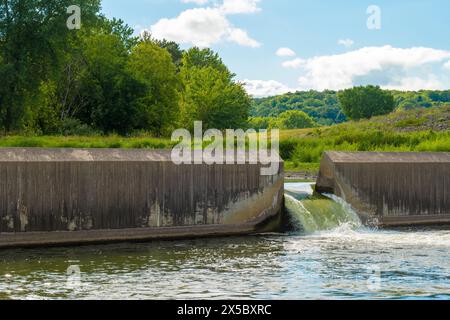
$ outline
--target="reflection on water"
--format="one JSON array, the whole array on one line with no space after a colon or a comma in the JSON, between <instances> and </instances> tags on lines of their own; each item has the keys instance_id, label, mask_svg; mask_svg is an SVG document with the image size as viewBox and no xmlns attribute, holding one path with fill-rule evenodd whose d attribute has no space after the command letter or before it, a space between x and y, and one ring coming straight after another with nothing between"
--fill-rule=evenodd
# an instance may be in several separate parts
<instances>
[{"instance_id":1,"label":"reflection on water","mask_svg":"<svg viewBox=\"0 0 450 320\"><path fill-rule=\"evenodd\" d=\"M412 299L417 298L450 299L450 230L432 230L380 231L354 227L344 223L335 229L311 233L273 234L250 237L149 243L83 247L0 251L0 298L37 298L160 299L234 298L265 299L340 299L393 298Z\"/></svg>"}]
</instances>

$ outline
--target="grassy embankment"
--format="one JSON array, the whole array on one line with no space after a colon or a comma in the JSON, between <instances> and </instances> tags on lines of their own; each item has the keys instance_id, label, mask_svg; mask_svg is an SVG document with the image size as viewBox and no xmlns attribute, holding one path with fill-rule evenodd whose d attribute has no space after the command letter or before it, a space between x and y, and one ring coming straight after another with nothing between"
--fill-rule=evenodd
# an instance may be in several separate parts
<instances>
[{"instance_id":1,"label":"grassy embankment","mask_svg":"<svg viewBox=\"0 0 450 320\"><path fill-rule=\"evenodd\" d=\"M334 150L339 151L419 151L450 152L450 106L430 109L421 109L409 111L395 112L390 115L357 122L349 122L335 126L306 129L281 131L280 146L282 156L286 161L286 170L300 172L299 177L303 179L313 178L317 173L321 157L324 151ZM5 136L0 138L0 147L95 148L147 148L151 149L170 148L176 144L168 139L162 139L144 136L134 137L124 137L114 135L110 136L75 137L49 136Z\"/></svg>"},{"instance_id":2,"label":"grassy embankment","mask_svg":"<svg viewBox=\"0 0 450 320\"><path fill-rule=\"evenodd\" d=\"M284 131L281 138L281 153L286 162L286 170L308 173L313 176L318 170L321 157L324 151L376 151L417 152L450 152L450 107L439 107L441 108L423 109L395 112L387 116L376 117L370 120L355 122L350 122L330 127L324 127L312 129Z\"/></svg>"}]
</instances>

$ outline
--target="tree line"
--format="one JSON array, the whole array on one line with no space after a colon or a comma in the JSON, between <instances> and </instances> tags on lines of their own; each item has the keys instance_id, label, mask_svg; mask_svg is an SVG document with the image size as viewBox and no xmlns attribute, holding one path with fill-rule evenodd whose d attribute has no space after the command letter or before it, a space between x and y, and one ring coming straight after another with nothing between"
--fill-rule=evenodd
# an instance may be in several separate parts
<instances>
[{"instance_id":1,"label":"tree line","mask_svg":"<svg viewBox=\"0 0 450 320\"><path fill-rule=\"evenodd\" d=\"M73 0L5 0L0 3L0 129L6 133L15 132L35 134L57 134L76 135L112 133L127 135L142 131L157 136L166 136L177 127L191 128L195 119L203 121L203 127L220 129L244 127L247 122L251 101L242 84L235 81L235 76L225 65L218 54L209 49L192 48L184 52L176 42L153 39L149 33L138 37L134 36L134 30L121 20L109 19L101 15L101 0L78 0L82 15L82 27L78 30L69 30L66 25L67 11Z\"/></svg>"},{"instance_id":2,"label":"tree line","mask_svg":"<svg viewBox=\"0 0 450 320\"><path fill-rule=\"evenodd\" d=\"M254 99L250 112L251 116L250 124L258 128L269 128L273 127L292 128L293 121L282 121L284 119L293 117L308 127L338 124L350 120L357 120L390 113L394 110L409 110L417 108L429 108L450 105L450 90L442 91L425 90L413 92L383 90L379 87L369 85L362 87L356 87L338 92L329 90L321 92L311 90L302 92L289 93L273 97Z\"/></svg>"},{"instance_id":3,"label":"tree line","mask_svg":"<svg viewBox=\"0 0 450 320\"><path fill-rule=\"evenodd\" d=\"M184 51L176 42L153 39L150 33L136 37L133 29L121 20L107 18L101 14L101 0L77 0L82 14L82 24L80 30L67 28L67 8L73 4L71 0L1 0L0 8L0 131L5 134L14 133L36 135L83 135L116 133L122 135L146 133L159 137L168 136L177 127L192 129L194 121L202 121L204 129L231 129L251 127L256 129L277 128L283 129L306 128L341 123L351 119L358 119L388 113L396 109L426 108L450 103L450 91L428 91L410 92L386 91L374 86L359 87L339 92L327 90L322 92L312 91L291 93L269 98L251 99L244 89L244 85L236 81L235 76L222 61L218 54L209 49L192 48Z\"/></svg>"}]
</instances>

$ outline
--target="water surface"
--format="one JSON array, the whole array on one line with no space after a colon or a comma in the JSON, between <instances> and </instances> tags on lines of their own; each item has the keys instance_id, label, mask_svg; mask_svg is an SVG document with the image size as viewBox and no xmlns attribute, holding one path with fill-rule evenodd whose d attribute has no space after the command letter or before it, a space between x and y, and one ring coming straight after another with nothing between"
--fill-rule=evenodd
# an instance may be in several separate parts
<instances>
[{"instance_id":1,"label":"water surface","mask_svg":"<svg viewBox=\"0 0 450 320\"><path fill-rule=\"evenodd\" d=\"M450 229L420 229L385 231L368 229L349 221L339 221L339 225L313 231L300 231L287 234L267 234L258 236L184 241L155 242L143 244L121 244L72 248L56 248L0 251L0 298L7 299L195 299L430 299L450 299ZM300 192L308 192L309 186L303 184L287 186Z\"/></svg>"}]
</instances>

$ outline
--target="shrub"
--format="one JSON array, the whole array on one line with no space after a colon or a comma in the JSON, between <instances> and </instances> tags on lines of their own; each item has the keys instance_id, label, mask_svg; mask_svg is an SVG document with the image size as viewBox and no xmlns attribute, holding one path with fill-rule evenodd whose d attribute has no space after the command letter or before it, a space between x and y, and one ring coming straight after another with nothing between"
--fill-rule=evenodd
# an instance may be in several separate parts
<instances>
[{"instance_id":1,"label":"shrub","mask_svg":"<svg viewBox=\"0 0 450 320\"><path fill-rule=\"evenodd\" d=\"M90 136L99 135L99 132L98 132L91 127L86 124L82 123L80 120L71 118L67 118L61 122L60 133L61 135L68 136Z\"/></svg>"}]
</instances>

